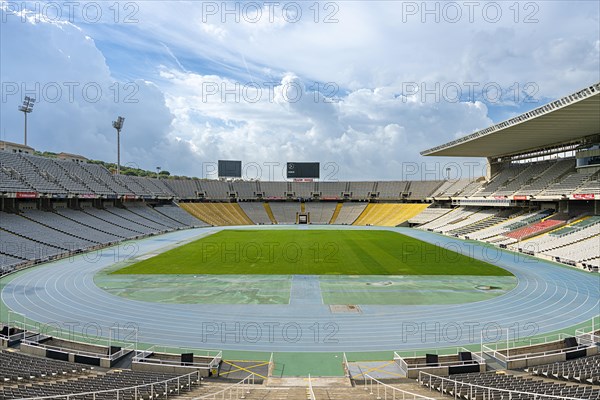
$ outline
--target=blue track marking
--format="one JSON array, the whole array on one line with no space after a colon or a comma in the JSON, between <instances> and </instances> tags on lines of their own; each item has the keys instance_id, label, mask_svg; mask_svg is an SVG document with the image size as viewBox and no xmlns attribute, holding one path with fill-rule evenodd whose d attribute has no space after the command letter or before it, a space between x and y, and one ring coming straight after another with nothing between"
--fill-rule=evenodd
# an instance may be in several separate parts
<instances>
[{"instance_id":1,"label":"blue track marking","mask_svg":"<svg viewBox=\"0 0 600 400\"><path fill-rule=\"evenodd\" d=\"M74 330L80 332L86 327L93 333L99 326L102 336L108 337L109 326L132 324L139 326L139 342L180 347L272 351L371 351L445 347L479 343L481 333L489 341L506 338L497 330L511 328L511 335L523 336L560 330L591 319L600 313L600 275L592 274L472 243L423 231L405 228L331 227L331 229L389 229L429 242L452 248L479 259L484 259L510 271L518 278L518 286L504 295L476 303L449 305L391 306L361 305L361 314L332 314L328 306L321 304L320 296L315 301L303 302L300 294L288 305L228 305L147 303L111 295L94 284L93 276L99 271L130 255L139 256L225 228L213 228L179 231L120 246L118 252L113 248L36 267L22 273L6 284L1 293L2 302L12 310L24 314L29 319L62 327L75 326ZM314 291L313 281L308 278L307 294ZM292 227L277 227L275 229L296 229Z\"/></svg>"}]
</instances>

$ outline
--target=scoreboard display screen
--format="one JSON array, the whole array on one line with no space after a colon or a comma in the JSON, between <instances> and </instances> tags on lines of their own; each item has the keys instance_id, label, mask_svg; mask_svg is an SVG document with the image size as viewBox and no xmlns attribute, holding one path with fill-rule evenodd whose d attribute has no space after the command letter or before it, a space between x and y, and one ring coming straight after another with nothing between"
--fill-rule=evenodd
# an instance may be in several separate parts
<instances>
[{"instance_id":1,"label":"scoreboard display screen","mask_svg":"<svg viewBox=\"0 0 600 400\"><path fill-rule=\"evenodd\" d=\"M287 178L314 178L318 179L320 175L320 163L316 162L287 162Z\"/></svg>"},{"instance_id":2,"label":"scoreboard display screen","mask_svg":"<svg viewBox=\"0 0 600 400\"><path fill-rule=\"evenodd\" d=\"M218 176L225 178L241 178L242 174L242 161L224 160L218 160Z\"/></svg>"}]
</instances>

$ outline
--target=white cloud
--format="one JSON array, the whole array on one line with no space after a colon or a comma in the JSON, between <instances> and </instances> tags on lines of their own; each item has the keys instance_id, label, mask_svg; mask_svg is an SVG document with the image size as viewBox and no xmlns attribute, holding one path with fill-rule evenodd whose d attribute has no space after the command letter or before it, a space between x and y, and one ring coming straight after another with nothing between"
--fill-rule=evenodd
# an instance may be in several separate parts
<instances>
[{"instance_id":1,"label":"white cloud","mask_svg":"<svg viewBox=\"0 0 600 400\"><path fill-rule=\"evenodd\" d=\"M172 71L163 73L170 83L165 92L179 95L167 94L167 104L175 117L173 124L178 136L194 144L200 159L215 161L216 157L240 159L247 163L279 162L282 166L288 160L332 162L339 166L338 179L357 179L398 178L404 162L414 162L419 151L445 140L453 139L453 132L467 133L491 124L486 107L480 103L448 103L430 104L419 102L407 102L396 96L394 88L361 89L341 98L336 102L329 102L320 95L307 90L306 84L293 74L285 74L270 94L267 88L260 95L261 101L254 103L246 101L243 95L226 97L222 92L206 95L205 89L214 85L219 88L235 88L237 83L217 77ZM285 90L292 88L292 94L284 95ZM298 97L296 88L301 88L302 92Z\"/></svg>"},{"instance_id":2,"label":"white cloud","mask_svg":"<svg viewBox=\"0 0 600 400\"><path fill-rule=\"evenodd\" d=\"M109 123L120 113L126 117L123 135L123 160L151 169L158 165L177 174L202 175L202 162L212 162L222 157L260 163L308 160L337 163L340 179L401 179L402 162L437 162L418 156L420 151L492 124L493 111L502 106L515 113L537 104L523 106L509 97L493 104L480 93L483 84L495 81L509 94L513 83L534 82L538 87L537 97L545 99L560 96L599 80L600 48L597 2L538 2L537 23L523 24L526 10L521 8L518 23L503 2L503 19L493 24L476 14L474 22L421 21L422 15L407 16L402 3L376 2L337 2L338 9L327 9L321 2L316 23L314 3L303 3L301 21L289 23L278 8L271 22L264 7L256 24L257 11L252 9L238 21L221 22L222 14L207 16L198 2L141 2L135 16L137 23L110 23L109 15L99 23L18 19L2 14L1 63L2 84L18 83L17 93L8 96L4 86L0 127L3 139L20 141L23 117L15 110L27 88L57 83L64 90L59 102L48 102L50 92L39 95L40 102L30 119L31 144L42 150L68 151L106 160L114 160L115 134ZM472 101L423 100L422 91L406 97L406 82L424 83L427 89L437 82L476 83L480 84ZM98 84L104 93L96 103L84 97L80 88L87 84ZM67 99L65 84L78 83L74 100ZM328 14L339 22L323 23ZM260 84L258 88L243 85L250 81ZM127 94L140 102L125 102ZM338 102L328 102L326 97L335 97ZM299 101L289 101L300 93ZM136 85L125 86L129 79Z\"/></svg>"}]
</instances>

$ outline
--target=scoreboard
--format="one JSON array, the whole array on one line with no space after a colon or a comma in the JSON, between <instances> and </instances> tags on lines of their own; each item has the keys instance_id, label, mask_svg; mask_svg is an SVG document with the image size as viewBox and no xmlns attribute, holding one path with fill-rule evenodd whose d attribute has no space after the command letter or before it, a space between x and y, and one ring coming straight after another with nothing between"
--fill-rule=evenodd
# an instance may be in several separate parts
<instances>
[{"instance_id":1,"label":"scoreboard","mask_svg":"<svg viewBox=\"0 0 600 400\"><path fill-rule=\"evenodd\" d=\"M227 178L241 178L242 174L242 161L224 160L218 160L218 177Z\"/></svg>"},{"instance_id":2,"label":"scoreboard","mask_svg":"<svg viewBox=\"0 0 600 400\"><path fill-rule=\"evenodd\" d=\"M320 163L316 162L287 162L287 179L296 178L311 178L318 179L320 176Z\"/></svg>"}]
</instances>

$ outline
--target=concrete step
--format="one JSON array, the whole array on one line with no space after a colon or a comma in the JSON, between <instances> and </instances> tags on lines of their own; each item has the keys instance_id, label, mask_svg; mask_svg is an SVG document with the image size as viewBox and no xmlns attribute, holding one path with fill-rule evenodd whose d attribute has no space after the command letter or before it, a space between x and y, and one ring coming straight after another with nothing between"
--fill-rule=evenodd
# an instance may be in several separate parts
<instances>
[{"instance_id":1,"label":"concrete step","mask_svg":"<svg viewBox=\"0 0 600 400\"><path fill-rule=\"evenodd\" d=\"M309 400L307 378L293 378L280 382L291 386L274 386L275 382L270 381L271 386L266 384L246 386L217 395L216 398L258 400ZM377 391L377 386L367 386L367 390L363 385L353 387L345 382L338 381L327 384L327 378L315 378L313 382L313 390L317 400L375 400L378 396L385 398L385 390L382 386ZM232 386L230 383L213 382L209 381L198 387L191 392L181 395L177 399L188 400L200 398L205 395L209 395L217 393ZM390 384L391 386L416 394L436 399L448 398L438 392L432 391L419 385L416 381L408 380L403 382ZM388 387L387 392L388 398L393 398L393 392ZM402 394L396 391L396 398L402 398ZM322 386L314 386L315 382Z\"/></svg>"}]
</instances>

